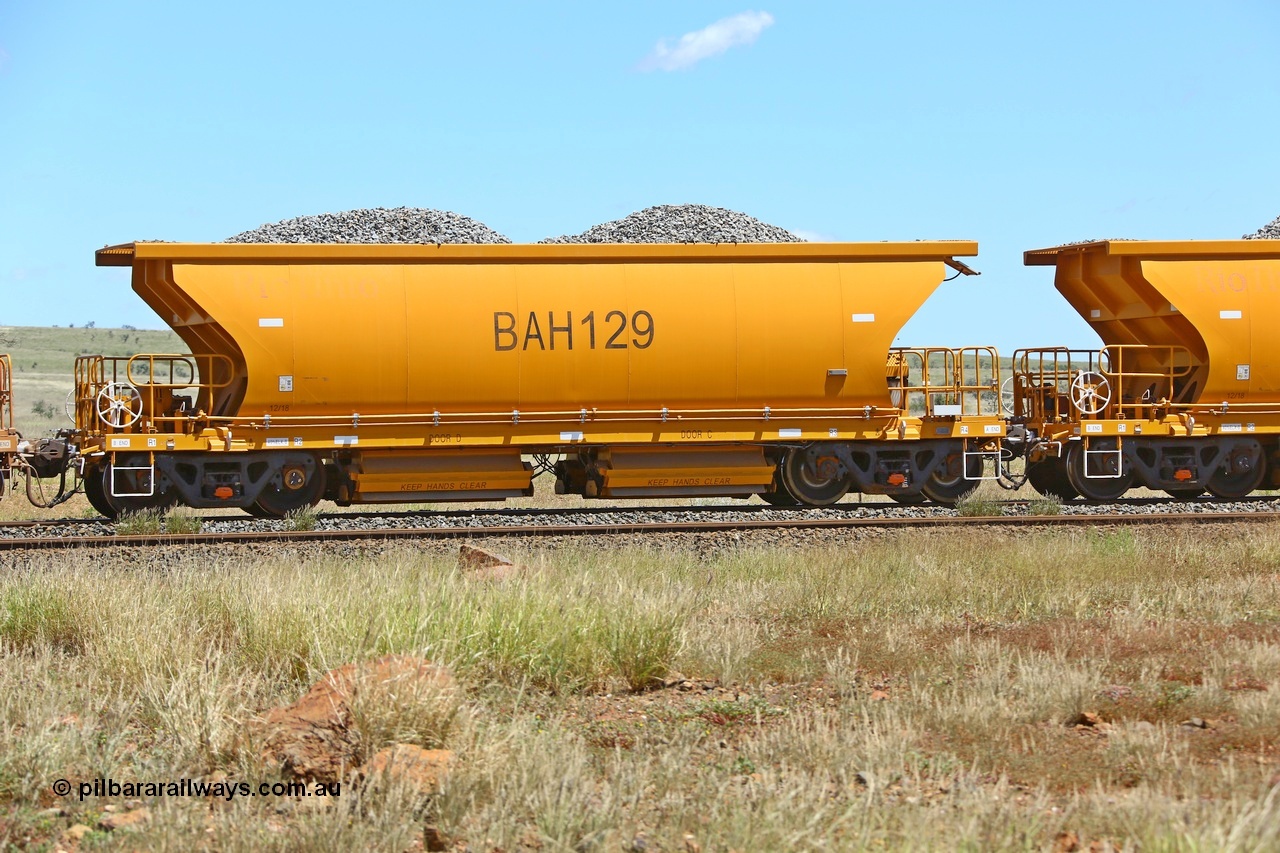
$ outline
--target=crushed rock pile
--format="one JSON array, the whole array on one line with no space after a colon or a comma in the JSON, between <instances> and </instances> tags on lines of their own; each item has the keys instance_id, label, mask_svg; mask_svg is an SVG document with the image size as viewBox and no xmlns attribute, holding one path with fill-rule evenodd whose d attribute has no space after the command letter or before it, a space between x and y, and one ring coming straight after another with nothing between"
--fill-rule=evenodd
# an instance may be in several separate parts
<instances>
[{"instance_id":1,"label":"crushed rock pile","mask_svg":"<svg viewBox=\"0 0 1280 853\"><path fill-rule=\"evenodd\" d=\"M399 207L391 208L354 209L342 212L297 217L262 226L227 238L227 243L349 243L372 244L487 244L510 243L510 239L476 220L454 212L420 208Z\"/></svg>"},{"instance_id":2,"label":"crushed rock pile","mask_svg":"<svg viewBox=\"0 0 1280 853\"><path fill-rule=\"evenodd\" d=\"M746 243L805 242L802 238L782 228L769 224L743 213L704 205L687 204L654 206L631 214L621 219L596 225L579 234L545 238L541 243L571 244L576 243Z\"/></svg>"},{"instance_id":3,"label":"crushed rock pile","mask_svg":"<svg viewBox=\"0 0 1280 853\"><path fill-rule=\"evenodd\" d=\"M1280 239L1280 217L1277 218L1265 225L1257 231L1251 234L1247 234L1243 235L1243 239Z\"/></svg>"}]
</instances>

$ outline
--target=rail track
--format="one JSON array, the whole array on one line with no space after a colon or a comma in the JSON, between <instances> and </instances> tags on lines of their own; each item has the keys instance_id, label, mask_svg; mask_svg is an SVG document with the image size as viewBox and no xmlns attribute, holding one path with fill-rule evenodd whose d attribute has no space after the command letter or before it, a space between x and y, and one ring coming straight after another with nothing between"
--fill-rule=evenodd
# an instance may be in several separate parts
<instances>
[{"instance_id":1,"label":"rail track","mask_svg":"<svg viewBox=\"0 0 1280 853\"><path fill-rule=\"evenodd\" d=\"M41 536L37 535L0 538L0 551L48 549L82 549L227 544L442 540L489 537L514 537L531 538L611 535L702 534L771 531L825 531L865 529L973 527L1070 527L1178 525L1196 523L1264 523L1280 521L1280 508L1246 511L1134 513L981 516L941 515L873 517L740 518L726 520L709 517L682 521L516 524L346 528L306 530L225 530L212 532ZM525 510L527 514L557 511ZM36 527L50 522L32 522Z\"/></svg>"},{"instance_id":2,"label":"rail track","mask_svg":"<svg viewBox=\"0 0 1280 853\"><path fill-rule=\"evenodd\" d=\"M935 504L907 505L879 501L875 502L847 502L824 508L788 507L743 503L681 506L665 505L586 505L578 507L517 508L500 506L482 508L323 512L316 515L318 521L329 522L372 520L453 519L585 517L620 514L640 516L657 514L699 516L722 514L762 515L773 514L828 514L860 511L938 514L947 517L957 517L952 509ZM1215 507L1274 504L1280 511L1280 495L1256 495L1234 499L1221 499L1206 495L1189 500L1166 497L1141 497L1121 498L1105 502L1072 501L1061 504L1061 514L1079 514L1093 508L1100 511L1093 515L1106 515L1111 508L1194 506L1203 514L1220 512ZM97 516L0 521L0 531L15 531L49 527L110 527L115 523ZM1044 498L1037 497L1010 499L989 502L1005 510L1026 509ZM203 524L233 522L254 523L248 515L205 515L195 517Z\"/></svg>"}]
</instances>

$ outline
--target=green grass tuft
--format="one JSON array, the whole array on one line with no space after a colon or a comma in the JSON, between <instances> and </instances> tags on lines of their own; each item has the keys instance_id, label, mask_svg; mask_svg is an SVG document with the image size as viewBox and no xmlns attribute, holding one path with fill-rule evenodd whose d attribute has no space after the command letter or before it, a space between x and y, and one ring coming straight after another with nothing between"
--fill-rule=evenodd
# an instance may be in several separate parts
<instances>
[{"instance_id":1,"label":"green grass tuft","mask_svg":"<svg viewBox=\"0 0 1280 853\"><path fill-rule=\"evenodd\" d=\"M157 535L163 530L163 521L161 511L154 509L122 514L117 520L115 526L116 535Z\"/></svg>"},{"instance_id":2,"label":"green grass tuft","mask_svg":"<svg viewBox=\"0 0 1280 853\"><path fill-rule=\"evenodd\" d=\"M1037 516L1056 516L1061 514L1062 508L1062 502L1057 496L1050 494L1036 499L1030 500L1027 504L1026 510L1028 515Z\"/></svg>"},{"instance_id":3,"label":"green grass tuft","mask_svg":"<svg viewBox=\"0 0 1280 853\"><path fill-rule=\"evenodd\" d=\"M202 520L190 509L183 507L178 507L168 513L164 518L164 529L167 534L190 534L199 533L202 528Z\"/></svg>"},{"instance_id":4,"label":"green grass tuft","mask_svg":"<svg viewBox=\"0 0 1280 853\"><path fill-rule=\"evenodd\" d=\"M286 530L302 532L311 531L316 529L318 518L315 507L308 506L289 512L285 517Z\"/></svg>"},{"instance_id":5,"label":"green grass tuft","mask_svg":"<svg viewBox=\"0 0 1280 853\"><path fill-rule=\"evenodd\" d=\"M85 649L90 631L89 621L76 605L72 595L60 587L51 585L48 578L30 577L22 584L7 587L0 595L0 640L17 649L28 650L46 647L65 653L79 653Z\"/></svg>"},{"instance_id":6,"label":"green grass tuft","mask_svg":"<svg viewBox=\"0 0 1280 853\"><path fill-rule=\"evenodd\" d=\"M992 517L1004 515L1004 508L1000 503L992 499L975 495L971 495L958 501L955 507L958 514L965 517Z\"/></svg>"}]
</instances>

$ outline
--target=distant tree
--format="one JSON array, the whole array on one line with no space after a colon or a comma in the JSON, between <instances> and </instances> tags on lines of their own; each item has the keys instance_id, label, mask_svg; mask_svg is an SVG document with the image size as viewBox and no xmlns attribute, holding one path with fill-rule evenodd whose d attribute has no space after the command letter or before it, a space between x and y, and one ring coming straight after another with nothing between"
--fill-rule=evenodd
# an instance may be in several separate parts
<instances>
[{"instance_id":1,"label":"distant tree","mask_svg":"<svg viewBox=\"0 0 1280 853\"><path fill-rule=\"evenodd\" d=\"M93 329L96 325L96 321L88 321L84 326L84 328L89 329Z\"/></svg>"}]
</instances>

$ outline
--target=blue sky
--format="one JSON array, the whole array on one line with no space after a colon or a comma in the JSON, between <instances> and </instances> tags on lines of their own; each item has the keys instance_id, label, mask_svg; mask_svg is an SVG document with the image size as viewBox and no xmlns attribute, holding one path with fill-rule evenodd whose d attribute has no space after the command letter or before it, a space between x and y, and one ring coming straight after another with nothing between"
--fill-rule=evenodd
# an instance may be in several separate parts
<instances>
[{"instance_id":1,"label":"blue sky","mask_svg":"<svg viewBox=\"0 0 1280 853\"><path fill-rule=\"evenodd\" d=\"M93 268L93 248L136 239L211 241L285 217L362 207L406 205L447 209L473 216L519 242L576 231L654 204L693 202L733 208L807 235L843 241L978 239L981 277L948 282L903 332L902 344L1090 345L1097 340L1053 290L1050 270L1021 266L1022 250L1088 238L1236 238L1280 215L1280 10L1275 2L950 3L769 2L523 3L71 3L0 0L0 324L161 326L118 270Z\"/></svg>"}]
</instances>

